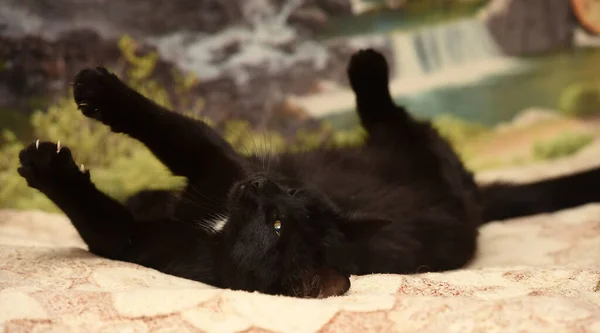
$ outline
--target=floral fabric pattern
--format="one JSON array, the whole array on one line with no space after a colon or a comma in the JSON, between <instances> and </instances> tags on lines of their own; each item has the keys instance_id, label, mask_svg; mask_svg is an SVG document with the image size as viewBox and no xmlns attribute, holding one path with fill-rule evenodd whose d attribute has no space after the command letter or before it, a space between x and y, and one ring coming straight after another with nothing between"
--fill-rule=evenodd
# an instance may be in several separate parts
<instances>
[{"instance_id":1,"label":"floral fabric pattern","mask_svg":"<svg viewBox=\"0 0 600 333\"><path fill-rule=\"evenodd\" d=\"M9 332L320 332L498 332L507 330L529 332L591 332L600 330L600 205L588 205L558 213L489 224L481 229L480 249L476 259L465 269L442 273L430 273L406 276L396 275L377 275L352 277L352 288L346 296L321 300L299 299L217 289L203 284L166 275L137 265L103 259L89 253L67 219L63 216L34 212L0 211L0 331Z\"/></svg>"}]
</instances>

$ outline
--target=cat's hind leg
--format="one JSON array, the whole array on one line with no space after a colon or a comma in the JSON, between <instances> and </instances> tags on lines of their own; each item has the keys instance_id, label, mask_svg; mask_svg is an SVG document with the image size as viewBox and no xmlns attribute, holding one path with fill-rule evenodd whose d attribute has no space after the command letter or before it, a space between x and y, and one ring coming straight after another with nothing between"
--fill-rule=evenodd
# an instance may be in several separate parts
<instances>
[{"instance_id":1,"label":"cat's hind leg","mask_svg":"<svg viewBox=\"0 0 600 333\"><path fill-rule=\"evenodd\" d=\"M404 108L397 106L394 102L390 93L389 86L389 66L384 56L380 53L372 49L367 49L356 52L351 58L348 65L347 72L350 84L355 94L357 111L362 125L371 136L375 136L382 135L386 137L390 134L402 129L402 127L414 125L414 121Z\"/></svg>"},{"instance_id":2,"label":"cat's hind leg","mask_svg":"<svg viewBox=\"0 0 600 333\"><path fill-rule=\"evenodd\" d=\"M89 171L74 163L70 148L49 142L42 142L36 141L20 152L20 166L17 171L27 182L29 186L42 192L65 213L89 248L92 253L112 259L121 260L130 246L133 224L133 219L129 212L120 204L97 189L90 179Z\"/></svg>"}]
</instances>

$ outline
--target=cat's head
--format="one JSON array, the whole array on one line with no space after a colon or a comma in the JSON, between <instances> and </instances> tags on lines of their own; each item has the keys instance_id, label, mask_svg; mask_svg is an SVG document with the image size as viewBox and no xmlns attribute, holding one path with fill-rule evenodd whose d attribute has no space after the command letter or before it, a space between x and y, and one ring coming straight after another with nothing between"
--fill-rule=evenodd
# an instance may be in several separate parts
<instances>
[{"instance_id":1,"label":"cat's head","mask_svg":"<svg viewBox=\"0 0 600 333\"><path fill-rule=\"evenodd\" d=\"M346 216L323 194L301 182L262 174L256 174L232 186L229 198L229 213L228 220L222 231L232 264L232 275L228 277L232 288L301 297L321 298L344 294L350 287L349 277L356 269L351 256L352 243L360 239L366 239L390 221L378 219Z\"/></svg>"}]
</instances>

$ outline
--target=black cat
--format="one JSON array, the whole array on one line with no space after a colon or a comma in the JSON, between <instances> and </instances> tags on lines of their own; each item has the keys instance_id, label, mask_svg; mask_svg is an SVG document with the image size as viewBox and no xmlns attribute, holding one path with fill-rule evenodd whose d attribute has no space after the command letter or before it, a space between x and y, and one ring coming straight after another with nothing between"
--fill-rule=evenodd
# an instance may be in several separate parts
<instances>
[{"instance_id":1,"label":"black cat","mask_svg":"<svg viewBox=\"0 0 600 333\"><path fill-rule=\"evenodd\" d=\"M128 208L100 192L90 180L89 172L75 165L68 147L37 141L21 152L19 174L27 180L29 186L42 192L64 211L92 252L103 257L136 263L170 274L203 282L219 287L303 297L325 297L344 294L350 287L349 276L353 274L388 273L404 274L460 268L473 258L476 248L477 228L486 221L555 210L600 200L600 169L526 185L499 184L480 189L450 147L427 122L416 121L401 107L395 106L388 89L388 66L383 56L374 50L364 50L353 55L348 68L349 79L356 96L358 115L368 134L364 147L325 147L302 153L281 153L266 160L264 156L241 157L214 131L203 123L164 109L127 86L104 68L82 70L75 79L74 98L83 114L109 126L113 132L124 133L144 143L174 174L186 177L188 182L180 200L166 191L145 191L128 200Z\"/></svg>"}]
</instances>

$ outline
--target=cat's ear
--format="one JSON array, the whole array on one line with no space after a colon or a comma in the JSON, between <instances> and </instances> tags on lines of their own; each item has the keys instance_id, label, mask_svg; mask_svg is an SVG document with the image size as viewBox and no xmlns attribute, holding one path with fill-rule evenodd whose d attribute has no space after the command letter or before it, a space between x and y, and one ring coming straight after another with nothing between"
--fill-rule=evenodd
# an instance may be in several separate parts
<instances>
[{"instance_id":1,"label":"cat's ear","mask_svg":"<svg viewBox=\"0 0 600 333\"><path fill-rule=\"evenodd\" d=\"M383 228L394 221L374 216L362 215L353 215L341 220L338 225L339 230L345 235L348 240L352 241L369 238Z\"/></svg>"},{"instance_id":2,"label":"cat's ear","mask_svg":"<svg viewBox=\"0 0 600 333\"><path fill-rule=\"evenodd\" d=\"M346 276L331 268L323 266L318 270L319 282L319 289L317 298L325 298L333 296L340 296L346 293L350 288L350 279Z\"/></svg>"}]
</instances>

